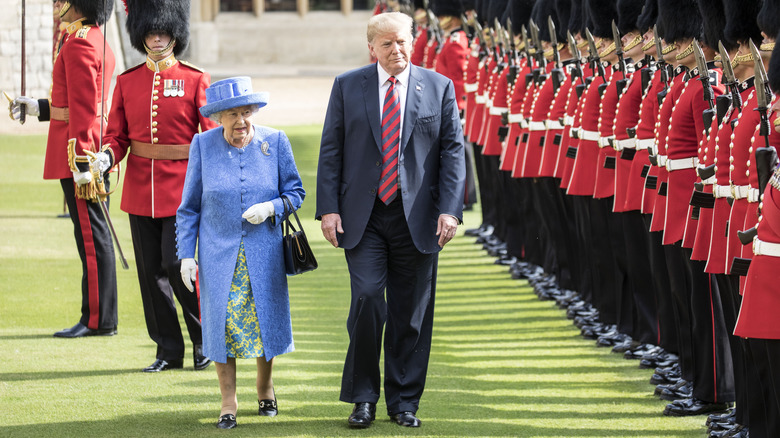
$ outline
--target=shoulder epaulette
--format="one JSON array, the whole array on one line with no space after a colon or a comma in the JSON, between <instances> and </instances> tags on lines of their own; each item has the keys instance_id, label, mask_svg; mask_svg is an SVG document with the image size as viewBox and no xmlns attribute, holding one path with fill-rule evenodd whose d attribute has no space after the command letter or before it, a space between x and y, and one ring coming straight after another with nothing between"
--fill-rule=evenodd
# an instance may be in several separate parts
<instances>
[{"instance_id":1,"label":"shoulder epaulette","mask_svg":"<svg viewBox=\"0 0 780 438\"><path fill-rule=\"evenodd\" d=\"M142 63L135 66L129 68L119 75L124 75L136 70L141 67L145 67L145 63Z\"/></svg>"},{"instance_id":2,"label":"shoulder epaulette","mask_svg":"<svg viewBox=\"0 0 780 438\"><path fill-rule=\"evenodd\" d=\"M75 36L78 38L83 38L81 39L87 38L89 31L90 30L92 26L84 26L82 27L76 31Z\"/></svg>"},{"instance_id":3,"label":"shoulder epaulette","mask_svg":"<svg viewBox=\"0 0 780 438\"><path fill-rule=\"evenodd\" d=\"M181 64L191 68L200 72L204 72L204 70L186 61L180 60L179 61Z\"/></svg>"}]
</instances>

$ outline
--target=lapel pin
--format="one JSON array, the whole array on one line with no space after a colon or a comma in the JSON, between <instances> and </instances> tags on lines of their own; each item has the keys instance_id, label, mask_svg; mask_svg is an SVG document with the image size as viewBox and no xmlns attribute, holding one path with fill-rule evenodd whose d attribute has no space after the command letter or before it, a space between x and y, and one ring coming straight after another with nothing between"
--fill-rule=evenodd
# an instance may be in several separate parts
<instances>
[{"instance_id":1,"label":"lapel pin","mask_svg":"<svg viewBox=\"0 0 780 438\"><path fill-rule=\"evenodd\" d=\"M420 85L416 85L416 90L418 91L422 91L422 87L421 89Z\"/></svg>"},{"instance_id":2,"label":"lapel pin","mask_svg":"<svg viewBox=\"0 0 780 438\"><path fill-rule=\"evenodd\" d=\"M261 151L264 155L269 156L270 156L270 153L268 151L270 146L268 142L266 141L264 141L261 145Z\"/></svg>"}]
</instances>

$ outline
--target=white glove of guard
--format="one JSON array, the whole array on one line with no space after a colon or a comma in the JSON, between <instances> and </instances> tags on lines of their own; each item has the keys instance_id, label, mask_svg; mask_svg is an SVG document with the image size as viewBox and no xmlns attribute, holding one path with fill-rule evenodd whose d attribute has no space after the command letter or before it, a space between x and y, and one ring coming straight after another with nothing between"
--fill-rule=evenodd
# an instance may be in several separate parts
<instances>
[{"instance_id":1,"label":"white glove of guard","mask_svg":"<svg viewBox=\"0 0 780 438\"><path fill-rule=\"evenodd\" d=\"M75 183L80 186L87 184L92 181L92 173L89 171L83 172L73 171L73 178Z\"/></svg>"},{"instance_id":2,"label":"white glove of guard","mask_svg":"<svg viewBox=\"0 0 780 438\"><path fill-rule=\"evenodd\" d=\"M37 100L29 97L21 96L14 99L9 105L9 109L12 120L19 120L21 115L21 105L26 105L26 114L32 116L39 116L40 112L39 105Z\"/></svg>"},{"instance_id":3,"label":"white glove of guard","mask_svg":"<svg viewBox=\"0 0 780 438\"><path fill-rule=\"evenodd\" d=\"M272 216L275 212L273 204L271 201L266 201L266 202L255 204L251 206L242 214L242 218L246 219L249 222L256 225L264 222L268 217Z\"/></svg>"},{"instance_id":4,"label":"white glove of guard","mask_svg":"<svg viewBox=\"0 0 780 438\"><path fill-rule=\"evenodd\" d=\"M194 284L197 279L198 266L194 258L186 258L181 260L181 265L180 269L181 277L182 281L187 288L190 292L194 292Z\"/></svg>"},{"instance_id":5,"label":"white glove of guard","mask_svg":"<svg viewBox=\"0 0 780 438\"><path fill-rule=\"evenodd\" d=\"M102 175L109 169L111 164L111 160L107 152L98 152L97 153L89 154L90 168L91 171Z\"/></svg>"}]
</instances>

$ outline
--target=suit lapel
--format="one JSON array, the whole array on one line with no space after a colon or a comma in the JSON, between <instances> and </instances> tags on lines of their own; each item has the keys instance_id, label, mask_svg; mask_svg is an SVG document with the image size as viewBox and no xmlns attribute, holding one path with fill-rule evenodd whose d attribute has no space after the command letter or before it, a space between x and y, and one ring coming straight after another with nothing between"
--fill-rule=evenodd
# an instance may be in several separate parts
<instances>
[{"instance_id":1,"label":"suit lapel","mask_svg":"<svg viewBox=\"0 0 780 438\"><path fill-rule=\"evenodd\" d=\"M373 65L367 69L363 78L362 87L368 122L374 138L377 147L381 153L381 127L380 129L381 116L379 112L378 79L377 67Z\"/></svg>"},{"instance_id":2,"label":"suit lapel","mask_svg":"<svg viewBox=\"0 0 780 438\"><path fill-rule=\"evenodd\" d=\"M410 68L410 74L407 92L402 135L400 149L400 153L402 154L410 138L416 122L420 104L425 86L421 76L418 72L418 67L412 65Z\"/></svg>"}]
</instances>

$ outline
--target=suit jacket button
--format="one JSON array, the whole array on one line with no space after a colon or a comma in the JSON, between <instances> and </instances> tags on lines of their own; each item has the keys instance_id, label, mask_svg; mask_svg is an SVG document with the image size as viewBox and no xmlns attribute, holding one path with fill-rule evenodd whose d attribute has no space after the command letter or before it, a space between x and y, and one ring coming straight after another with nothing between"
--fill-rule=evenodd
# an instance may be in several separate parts
<instances>
[{"instance_id":1,"label":"suit jacket button","mask_svg":"<svg viewBox=\"0 0 780 438\"><path fill-rule=\"evenodd\" d=\"M378 161L374 164L378 167L381 166L381 162Z\"/></svg>"},{"instance_id":2,"label":"suit jacket button","mask_svg":"<svg viewBox=\"0 0 780 438\"><path fill-rule=\"evenodd\" d=\"M247 232L246 231L242 231L242 236L246 236L247 234Z\"/></svg>"},{"instance_id":3,"label":"suit jacket button","mask_svg":"<svg viewBox=\"0 0 780 438\"><path fill-rule=\"evenodd\" d=\"M376 189L371 189L370 192L371 195L375 195L376 193Z\"/></svg>"}]
</instances>

